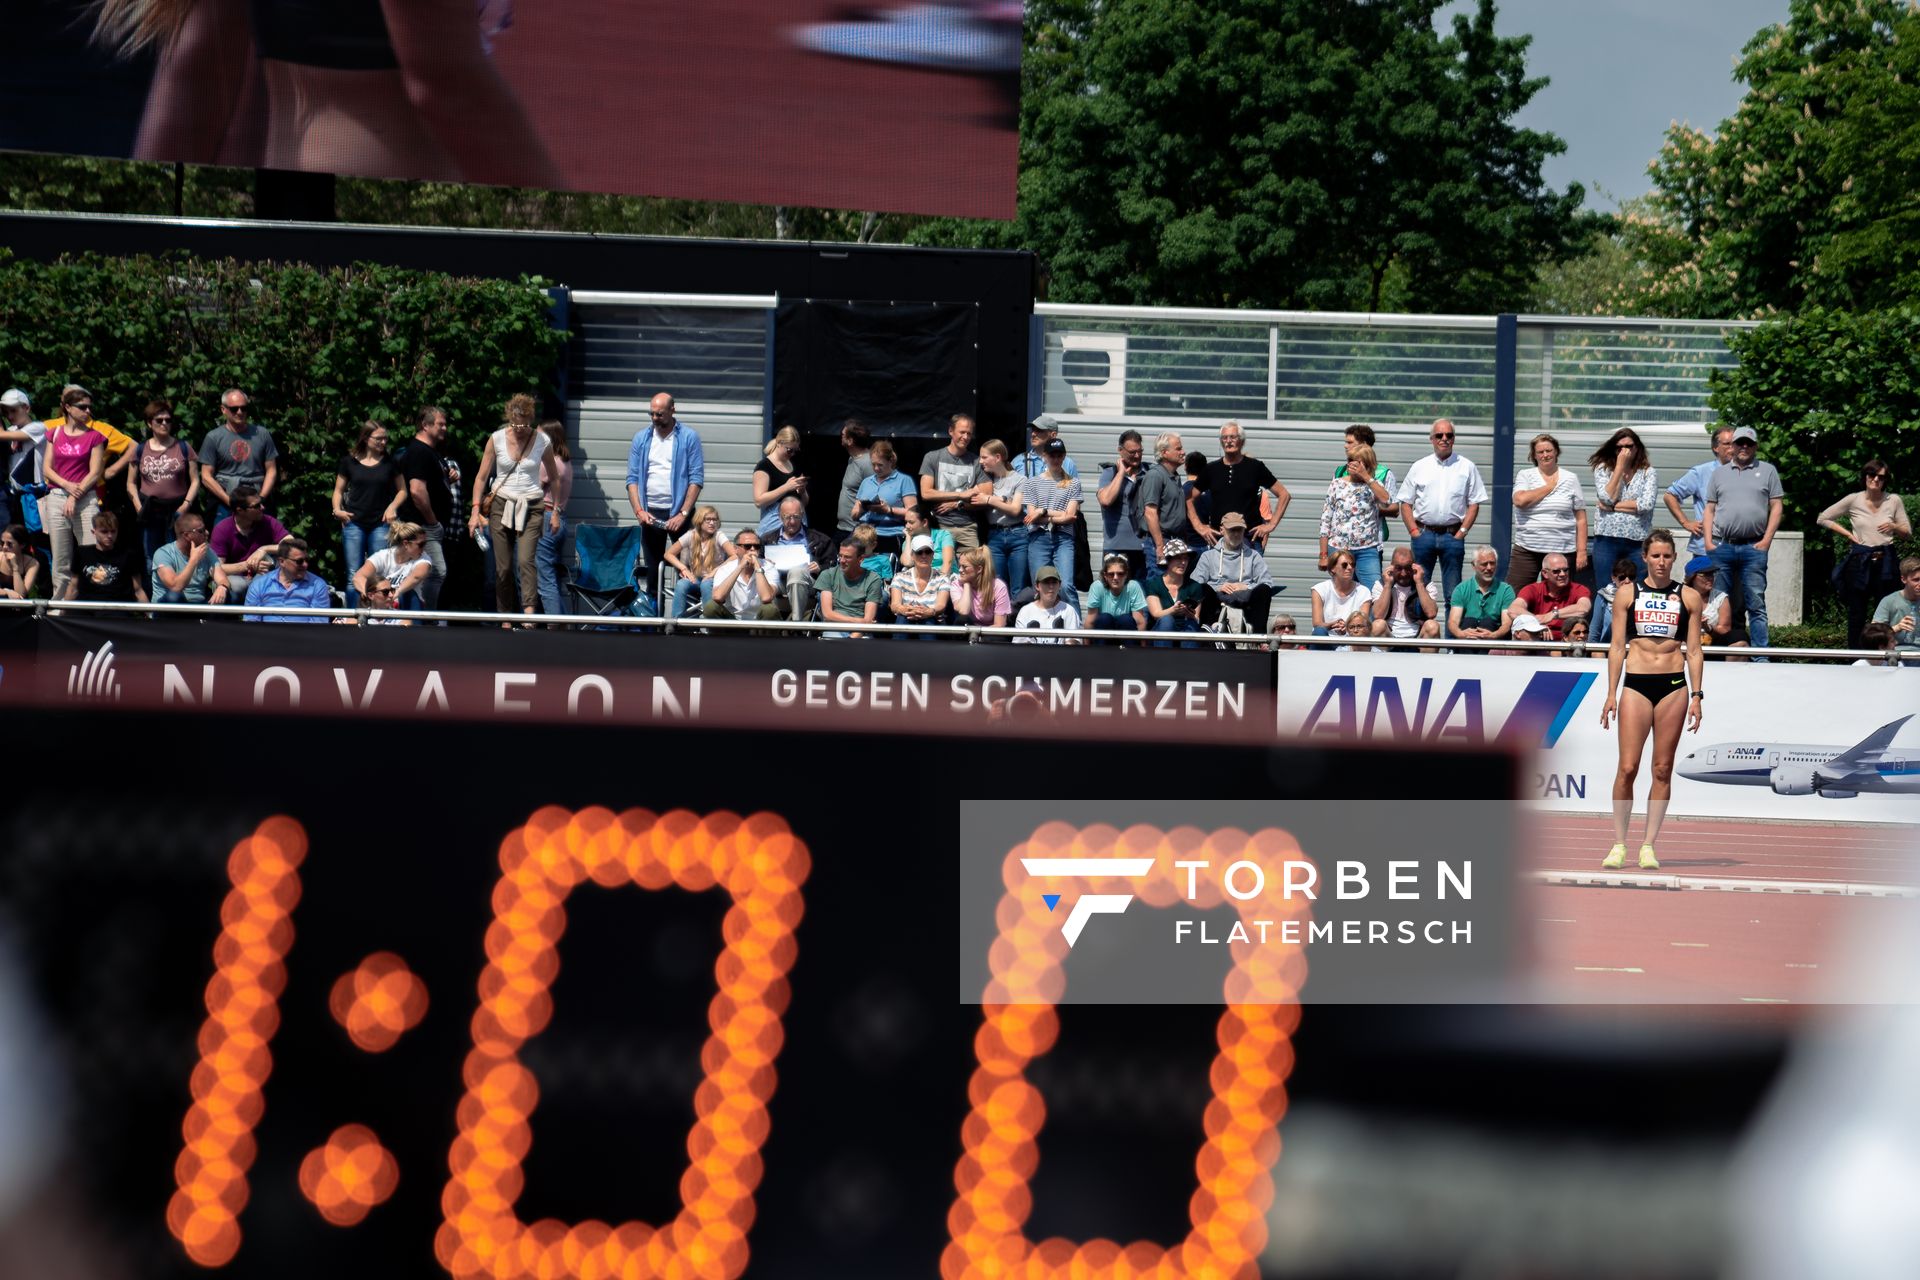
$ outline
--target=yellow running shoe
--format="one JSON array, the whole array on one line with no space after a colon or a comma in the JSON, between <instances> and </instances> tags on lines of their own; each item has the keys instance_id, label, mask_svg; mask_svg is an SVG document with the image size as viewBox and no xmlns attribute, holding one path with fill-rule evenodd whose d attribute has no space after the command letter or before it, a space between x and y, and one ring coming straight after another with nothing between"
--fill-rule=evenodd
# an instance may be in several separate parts
<instances>
[{"instance_id":1,"label":"yellow running shoe","mask_svg":"<svg viewBox=\"0 0 1920 1280\"><path fill-rule=\"evenodd\" d=\"M1620 869L1624 867L1626 855L1626 846L1622 843L1618 843L1613 846L1601 865L1605 869Z\"/></svg>"},{"instance_id":2,"label":"yellow running shoe","mask_svg":"<svg viewBox=\"0 0 1920 1280\"><path fill-rule=\"evenodd\" d=\"M1649 844L1643 844L1640 849L1638 857L1639 867L1644 870L1657 870L1661 867L1656 857L1654 848Z\"/></svg>"}]
</instances>

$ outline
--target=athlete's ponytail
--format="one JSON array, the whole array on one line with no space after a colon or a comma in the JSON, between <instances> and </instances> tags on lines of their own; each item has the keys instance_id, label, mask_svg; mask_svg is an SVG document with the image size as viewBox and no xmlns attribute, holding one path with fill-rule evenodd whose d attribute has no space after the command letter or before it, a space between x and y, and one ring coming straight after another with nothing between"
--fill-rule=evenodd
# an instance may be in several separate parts
<instances>
[{"instance_id":1,"label":"athlete's ponytail","mask_svg":"<svg viewBox=\"0 0 1920 1280\"><path fill-rule=\"evenodd\" d=\"M150 46L157 46L164 50L177 35L192 9L194 0L99 0L93 39L121 53L133 53Z\"/></svg>"}]
</instances>

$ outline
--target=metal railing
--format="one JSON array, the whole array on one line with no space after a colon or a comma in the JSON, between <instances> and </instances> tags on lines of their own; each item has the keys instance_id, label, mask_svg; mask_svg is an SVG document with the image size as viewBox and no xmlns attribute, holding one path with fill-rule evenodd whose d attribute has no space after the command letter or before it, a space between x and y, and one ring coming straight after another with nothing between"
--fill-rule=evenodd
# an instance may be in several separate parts
<instances>
[{"instance_id":1,"label":"metal railing","mask_svg":"<svg viewBox=\"0 0 1920 1280\"><path fill-rule=\"evenodd\" d=\"M267 606L262 607L29 600L0 600L0 615L26 613L39 617L89 614L166 616L236 623L248 615L310 618L359 623L397 618L417 622L585 631L610 629L679 634L734 631L802 635L859 631L862 635L943 636L968 640L1047 642L1065 640L1150 647L1150 642L1216 644L1234 647L1271 646L1280 651L1328 649L1427 650L1437 652L1520 651L1524 655L1562 655L1598 660L1607 648L1582 642L1368 637L1363 639L1337 635L1201 632L1132 632L1078 628L1044 630L959 624L842 623L821 621L641 618L624 615L539 615L431 610L385 610ZM1894 666L1920 666L1920 652L1779 647L1762 649L1709 646L1703 656L1716 661L1753 661L1757 657L1850 663L1862 659Z\"/></svg>"}]
</instances>

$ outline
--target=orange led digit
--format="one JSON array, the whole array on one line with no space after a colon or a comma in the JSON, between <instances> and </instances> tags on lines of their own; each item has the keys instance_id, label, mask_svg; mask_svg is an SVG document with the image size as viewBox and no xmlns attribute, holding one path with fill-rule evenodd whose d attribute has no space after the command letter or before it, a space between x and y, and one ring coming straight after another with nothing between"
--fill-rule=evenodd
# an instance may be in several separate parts
<instances>
[{"instance_id":1,"label":"orange led digit","mask_svg":"<svg viewBox=\"0 0 1920 1280\"><path fill-rule=\"evenodd\" d=\"M479 992L449 1168L435 1250L440 1263L457 1278L732 1280L743 1272L772 1094L797 926L811 857L783 820L772 815L613 812L596 808L575 814L547 806L503 842ZM723 889L732 897L714 970L719 989L709 1007L710 1035L701 1052L705 1076L695 1094L696 1121L688 1137L681 1212L667 1225L521 1222L515 1213L539 1086L517 1052L552 1016L549 987L557 973L567 895L587 879L603 887Z\"/></svg>"},{"instance_id":2,"label":"orange led digit","mask_svg":"<svg viewBox=\"0 0 1920 1280\"><path fill-rule=\"evenodd\" d=\"M1021 858L1153 858L1146 879L1086 875L1050 877L1047 886L1082 893L1131 893L1153 907L1185 900L1186 878L1173 861L1205 858L1220 866L1244 858L1263 864L1302 856L1293 837L1277 830L1201 832L1191 827L1164 832L1145 826L1076 828L1049 822L1009 853L1003 867L1004 895L997 907L999 935L990 952L991 968L962 1135L964 1154L955 1169L956 1200L949 1213L950 1242L940 1261L944 1279L1017 1276L1035 1280L1102 1280L1132 1276L1257 1278L1282 1113L1306 965L1303 945L1232 944L1234 963L1223 989L1229 1003L1217 1026L1218 1051L1210 1075L1214 1095L1204 1114L1205 1140L1195 1161L1199 1185L1189 1204L1191 1231L1179 1244L1029 1241L1023 1231L1032 1206L1029 1181L1038 1164L1045 1100L1025 1077L1028 1064L1052 1048L1059 1029L1055 1006L1064 993L1066 944L1057 915L1043 902ZM1304 915L1305 903L1283 897L1279 876L1269 876L1264 893L1235 905L1243 921ZM1203 910L1232 899L1203 879L1190 905Z\"/></svg>"},{"instance_id":3,"label":"orange led digit","mask_svg":"<svg viewBox=\"0 0 1920 1280\"><path fill-rule=\"evenodd\" d=\"M308 848L301 824L287 817L272 817L236 846L227 863L231 889L221 907L223 928L214 948L216 971L205 992L208 1015L199 1036L200 1059L189 1082L193 1100L182 1126L184 1145L175 1167L177 1189L166 1210L169 1229L194 1263L213 1268L231 1261L241 1242L238 1219L250 1196L247 1175L257 1149L252 1133L264 1109L263 1087L273 1066L269 1046L279 1022L278 997L286 982L283 961L293 939L291 913L302 891L297 870Z\"/></svg>"}]
</instances>

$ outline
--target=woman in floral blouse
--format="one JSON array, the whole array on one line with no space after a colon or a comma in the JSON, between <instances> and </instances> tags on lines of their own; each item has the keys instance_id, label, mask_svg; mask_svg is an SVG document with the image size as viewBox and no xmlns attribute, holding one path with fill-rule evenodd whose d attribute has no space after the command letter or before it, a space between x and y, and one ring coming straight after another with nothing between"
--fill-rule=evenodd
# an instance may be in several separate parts
<instances>
[{"instance_id":1,"label":"woman in floral blouse","mask_svg":"<svg viewBox=\"0 0 1920 1280\"><path fill-rule=\"evenodd\" d=\"M1623 557L1634 561L1637 580L1646 573L1642 547L1650 532L1658 493L1658 479L1643 443L1633 428L1620 428L1588 460L1593 469L1596 515L1591 524L1590 559L1597 574ZM1610 634L1610 604L1597 599L1592 635L1594 643L1606 642Z\"/></svg>"},{"instance_id":2,"label":"woman in floral blouse","mask_svg":"<svg viewBox=\"0 0 1920 1280\"><path fill-rule=\"evenodd\" d=\"M1319 566L1324 572L1330 569L1332 555L1342 551L1352 552L1358 582L1370 589L1381 580L1381 547L1384 540L1383 496L1395 492L1391 470L1380 476L1374 449L1366 444L1356 442L1349 446L1347 466L1331 480L1321 516Z\"/></svg>"}]
</instances>

